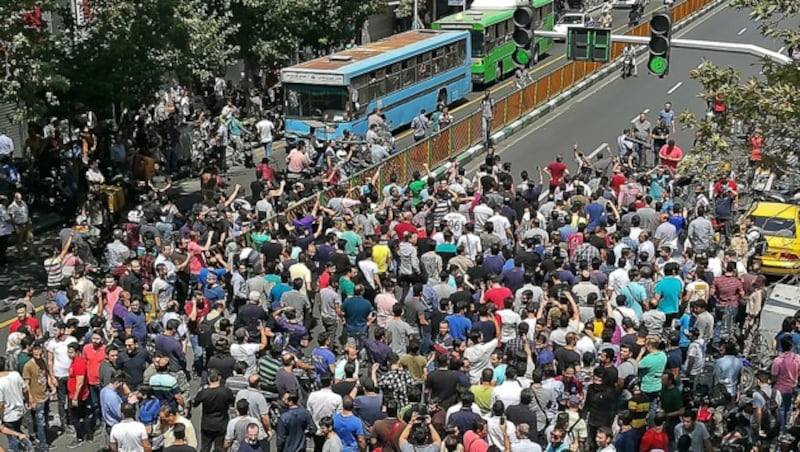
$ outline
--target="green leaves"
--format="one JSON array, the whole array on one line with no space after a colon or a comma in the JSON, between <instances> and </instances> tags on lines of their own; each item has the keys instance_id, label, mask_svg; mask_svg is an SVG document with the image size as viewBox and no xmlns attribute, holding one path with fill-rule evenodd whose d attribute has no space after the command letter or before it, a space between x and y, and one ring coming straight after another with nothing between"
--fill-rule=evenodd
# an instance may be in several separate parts
<instances>
[{"instance_id":1,"label":"green leaves","mask_svg":"<svg viewBox=\"0 0 800 452\"><path fill-rule=\"evenodd\" d=\"M706 59L699 67L688 74L704 87L698 96L710 101L717 98L723 99L727 110L724 116L715 115L713 119L706 117L697 117L689 112L682 113L679 118L681 122L696 131L696 145L682 163L682 169L692 171L708 178L716 178L723 169L721 163L726 162L732 165L740 165L748 160L752 149L747 132L753 133L757 127L764 138L762 165L779 174L784 174L791 170L785 163L789 155L800 149L800 110L800 67L797 63L782 65L766 59L761 62L761 75L744 80L736 69L719 67ZM787 48L800 45L800 32L795 28L782 28L792 25L792 20L800 11L800 3L795 0L732 0L732 6L751 9L751 17L758 20L762 34L783 40Z\"/></svg>"}]
</instances>

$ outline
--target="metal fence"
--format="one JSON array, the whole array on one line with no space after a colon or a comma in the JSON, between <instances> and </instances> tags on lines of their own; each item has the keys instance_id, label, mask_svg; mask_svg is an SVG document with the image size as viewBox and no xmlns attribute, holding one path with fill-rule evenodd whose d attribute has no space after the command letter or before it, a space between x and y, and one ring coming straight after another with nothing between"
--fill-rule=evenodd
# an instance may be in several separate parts
<instances>
[{"instance_id":1,"label":"metal fence","mask_svg":"<svg viewBox=\"0 0 800 452\"><path fill-rule=\"evenodd\" d=\"M467 117L455 122L448 128L399 152L391 157L349 178L350 187L360 185L379 172L376 182L377 188L382 189L393 174L400 181L408 181L416 170L424 175L424 163L433 168L447 161L481 141L481 112L476 111ZM577 83L589 76L602 67L602 63L573 61L542 76L527 86L495 101L494 113L492 121L492 134L554 98ZM673 25L715 0L687 0L672 8ZM649 36L649 22L644 22L638 26L628 30L625 34L636 36ZM613 43L611 56L612 60L620 56L624 47L623 43ZM288 218L293 216L291 212L308 203L313 203L315 199L308 199L292 207L287 213Z\"/></svg>"}]
</instances>

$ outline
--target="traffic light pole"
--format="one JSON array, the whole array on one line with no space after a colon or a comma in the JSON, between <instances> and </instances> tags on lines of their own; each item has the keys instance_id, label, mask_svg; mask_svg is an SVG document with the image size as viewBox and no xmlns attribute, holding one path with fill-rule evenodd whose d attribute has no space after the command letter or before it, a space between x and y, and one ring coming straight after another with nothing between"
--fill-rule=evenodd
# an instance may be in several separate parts
<instances>
[{"instance_id":1,"label":"traffic light pole","mask_svg":"<svg viewBox=\"0 0 800 452\"><path fill-rule=\"evenodd\" d=\"M780 64L791 64L793 60L789 56L758 46L751 44L686 39L672 38L670 42L671 47L713 51L732 53L747 54L761 58L768 58L773 61ZM649 45L650 37L643 36L611 35L611 43L616 42L645 45ZM566 39L568 33L562 33L551 31L539 30L535 30L534 35L540 37Z\"/></svg>"}]
</instances>

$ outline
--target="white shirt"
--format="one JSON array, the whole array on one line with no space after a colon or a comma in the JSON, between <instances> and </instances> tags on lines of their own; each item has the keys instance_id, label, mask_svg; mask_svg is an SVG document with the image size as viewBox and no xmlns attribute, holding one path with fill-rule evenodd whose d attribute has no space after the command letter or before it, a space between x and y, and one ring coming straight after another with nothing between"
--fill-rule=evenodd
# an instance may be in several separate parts
<instances>
[{"instance_id":1,"label":"white shirt","mask_svg":"<svg viewBox=\"0 0 800 452\"><path fill-rule=\"evenodd\" d=\"M319 430L319 423L322 418L342 411L342 397L338 394L334 393L330 388L323 388L309 394L307 406L317 428L317 434L322 434Z\"/></svg>"},{"instance_id":2,"label":"white shirt","mask_svg":"<svg viewBox=\"0 0 800 452\"><path fill-rule=\"evenodd\" d=\"M467 218L463 214L456 212L452 212L447 214L442 218L446 221L450 228L453 233L453 236L458 240L462 235L463 226L467 224Z\"/></svg>"},{"instance_id":3,"label":"white shirt","mask_svg":"<svg viewBox=\"0 0 800 452\"><path fill-rule=\"evenodd\" d=\"M465 250L465 254L473 261L476 259L477 255L482 252L482 246L481 242L480 237L475 234L465 234L458 239L457 246L459 247L463 246Z\"/></svg>"},{"instance_id":4,"label":"white shirt","mask_svg":"<svg viewBox=\"0 0 800 452\"><path fill-rule=\"evenodd\" d=\"M11 155L14 151L14 144L11 138L4 134L0 133L0 155Z\"/></svg>"},{"instance_id":5,"label":"white shirt","mask_svg":"<svg viewBox=\"0 0 800 452\"><path fill-rule=\"evenodd\" d=\"M89 168L86 173L87 182L99 184L105 183L105 179L101 171L98 169Z\"/></svg>"},{"instance_id":6,"label":"white shirt","mask_svg":"<svg viewBox=\"0 0 800 452\"><path fill-rule=\"evenodd\" d=\"M500 424L500 417L493 416L486 419L488 426L488 434L486 439L490 446L496 446L502 448L504 447L504 442L502 432L502 427ZM513 445L517 440L516 435L516 428L514 424L506 419L505 424L505 429L510 441Z\"/></svg>"},{"instance_id":7,"label":"white shirt","mask_svg":"<svg viewBox=\"0 0 800 452\"><path fill-rule=\"evenodd\" d=\"M523 387L521 383L515 380L506 380L502 384L495 387L492 392L490 407L491 405L492 407L497 400L503 401L504 407L507 407L520 404L520 398Z\"/></svg>"},{"instance_id":8,"label":"white shirt","mask_svg":"<svg viewBox=\"0 0 800 452\"><path fill-rule=\"evenodd\" d=\"M508 242L507 230L511 228L511 225L509 221L505 216L499 214L491 217L487 220L493 224L493 234L499 237L504 243Z\"/></svg>"},{"instance_id":9,"label":"white shirt","mask_svg":"<svg viewBox=\"0 0 800 452\"><path fill-rule=\"evenodd\" d=\"M269 143L273 141L273 132L275 128L274 124L269 120L265 118L258 122L255 127L260 139L260 142L263 144Z\"/></svg>"},{"instance_id":10,"label":"white shirt","mask_svg":"<svg viewBox=\"0 0 800 452\"><path fill-rule=\"evenodd\" d=\"M143 450L143 442L148 439L148 435L144 425L140 422L130 419L125 419L111 428L109 439L110 443L117 444L117 452L139 452Z\"/></svg>"},{"instance_id":11,"label":"white shirt","mask_svg":"<svg viewBox=\"0 0 800 452\"><path fill-rule=\"evenodd\" d=\"M261 349L260 344L250 343L245 343L243 344L232 344L230 350L231 356L237 361L243 361L248 364L248 368L245 374L246 377L257 373L257 364L256 355Z\"/></svg>"},{"instance_id":12,"label":"white shirt","mask_svg":"<svg viewBox=\"0 0 800 452\"><path fill-rule=\"evenodd\" d=\"M10 371L7 375L0 377L0 402L4 408L2 420L6 423L15 422L21 419L26 412L25 401L22 395L27 394L24 382L20 374L15 371Z\"/></svg>"},{"instance_id":13,"label":"white shirt","mask_svg":"<svg viewBox=\"0 0 800 452\"><path fill-rule=\"evenodd\" d=\"M68 344L78 341L74 336L66 336L64 340L59 340L58 338L54 338L47 342L46 350L53 355L53 375L57 378L69 378L69 370L72 360L68 357Z\"/></svg>"},{"instance_id":14,"label":"white shirt","mask_svg":"<svg viewBox=\"0 0 800 452\"><path fill-rule=\"evenodd\" d=\"M480 204L475 206L473 210L473 215L475 226L475 232L479 233L483 231L483 226L488 219L493 215L493 210L485 204Z\"/></svg>"},{"instance_id":15,"label":"white shirt","mask_svg":"<svg viewBox=\"0 0 800 452\"><path fill-rule=\"evenodd\" d=\"M371 288L376 289L375 282L375 276L379 274L379 269L377 264L371 260L362 260L358 262L358 267L362 272L367 283Z\"/></svg>"},{"instance_id":16,"label":"white shirt","mask_svg":"<svg viewBox=\"0 0 800 452\"><path fill-rule=\"evenodd\" d=\"M501 322L501 343L505 344L506 343L517 336L517 327L522 320L519 314L510 309L497 310L497 314L500 318Z\"/></svg>"}]
</instances>

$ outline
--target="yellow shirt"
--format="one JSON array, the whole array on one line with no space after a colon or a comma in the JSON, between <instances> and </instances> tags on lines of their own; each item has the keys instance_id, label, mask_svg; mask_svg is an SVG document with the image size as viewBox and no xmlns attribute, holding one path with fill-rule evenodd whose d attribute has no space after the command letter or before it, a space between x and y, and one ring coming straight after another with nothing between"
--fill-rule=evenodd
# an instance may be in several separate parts
<instances>
[{"instance_id":1,"label":"yellow shirt","mask_svg":"<svg viewBox=\"0 0 800 452\"><path fill-rule=\"evenodd\" d=\"M296 278L300 278L304 280L306 284L311 284L311 272L306 265L298 263L293 265L289 267L290 278L293 280ZM300 291L302 293L307 296L306 289L306 285L304 285Z\"/></svg>"},{"instance_id":2,"label":"yellow shirt","mask_svg":"<svg viewBox=\"0 0 800 452\"><path fill-rule=\"evenodd\" d=\"M378 269L379 273L386 273L388 270L389 259L391 255L390 250L388 246L383 244L375 244L372 249L372 258L374 262L378 265Z\"/></svg>"}]
</instances>

